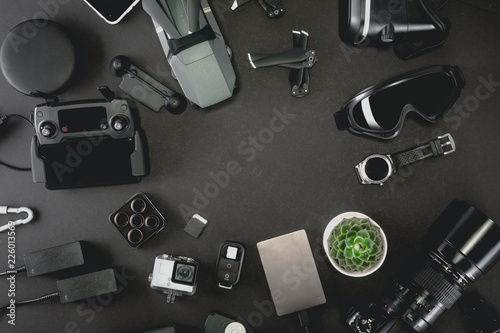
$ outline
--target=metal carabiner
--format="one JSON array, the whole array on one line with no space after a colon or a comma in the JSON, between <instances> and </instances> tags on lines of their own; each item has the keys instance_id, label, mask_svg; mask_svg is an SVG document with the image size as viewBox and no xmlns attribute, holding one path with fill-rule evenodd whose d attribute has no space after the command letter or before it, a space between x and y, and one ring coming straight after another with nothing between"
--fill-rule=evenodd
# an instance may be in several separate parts
<instances>
[{"instance_id":1,"label":"metal carabiner","mask_svg":"<svg viewBox=\"0 0 500 333\"><path fill-rule=\"evenodd\" d=\"M34 215L33 211L29 208L25 207L14 208L5 206L0 206L0 214L12 214L27 213L28 215L26 218L13 221L9 221L6 225L0 227L0 232L6 231L7 230L12 226L17 226L21 224L26 224L32 221L34 216Z\"/></svg>"}]
</instances>

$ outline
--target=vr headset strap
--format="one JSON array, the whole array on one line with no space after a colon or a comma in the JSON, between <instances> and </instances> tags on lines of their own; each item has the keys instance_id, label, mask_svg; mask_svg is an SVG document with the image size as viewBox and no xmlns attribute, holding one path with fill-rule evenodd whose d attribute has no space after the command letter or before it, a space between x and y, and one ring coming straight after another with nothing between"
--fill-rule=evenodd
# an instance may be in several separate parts
<instances>
[{"instance_id":1,"label":"vr headset strap","mask_svg":"<svg viewBox=\"0 0 500 333\"><path fill-rule=\"evenodd\" d=\"M423 41L415 41L407 38L394 45L395 54L401 59L406 60L421 54L442 44L450 28L450 22L446 19L442 18L438 13L439 8L440 9L450 1L448 0L418 0L421 7L432 21L432 22L436 29L434 36Z\"/></svg>"}]
</instances>

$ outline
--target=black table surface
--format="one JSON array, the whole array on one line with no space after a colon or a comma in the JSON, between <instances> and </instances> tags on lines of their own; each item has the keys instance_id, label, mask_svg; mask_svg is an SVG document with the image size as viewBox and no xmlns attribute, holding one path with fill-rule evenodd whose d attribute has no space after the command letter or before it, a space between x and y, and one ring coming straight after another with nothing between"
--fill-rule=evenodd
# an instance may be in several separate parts
<instances>
[{"instance_id":1,"label":"black table surface","mask_svg":"<svg viewBox=\"0 0 500 333\"><path fill-rule=\"evenodd\" d=\"M151 173L138 184L51 191L33 181L30 173L0 168L0 205L31 208L37 213L34 222L16 228L16 251L18 264L24 253L80 240L89 243L95 251L87 271L115 267L119 273L119 292L93 300L62 304L56 299L17 307L15 326L9 325L5 313L0 320L0 331L39 332L137 332L177 323L202 331L206 317L213 311L245 322L253 332L301 332L297 316L278 316L269 305L271 297L256 246L259 241L302 229L306 229L328 302L309 311L313 329L318 332L349 332L344 316L350 306L378 299L391 278L403 271L420 248L428 227L455 197L469 202L495 221L500 221L499 188L500 68L498 38L500 8L496 1L453 0L440 12L453 23L445 43L435 51L409 61L398 60L391 49L355 49L343 43L338 34L338 10L336 1L284 1L288 12L282 19L270 20L255 0L232 13L229 0L212 0L211 6L234 56L232 62L237 75L238 92L227 101L206 109L190 106L184 114L175 117L164 109L157 114L138 104L142 125L149 142ZM149 16L138 6L117 25L106 24L81 0L49 0L41 1L3 1L0 5L0 39L19 23L30 18L49 18L66 26L76 38L81 54L77 81L60 96L61 102L101 97L95 87L106 84L121 97L127 97L118 87L120 80L108 71L111 58L125 54L133 63L176 91L181 89L173 77ZM337 131L333 116L343 103L366 87L407 71L433 64L459 65L468 83L447 118L434 125L407 118L400 136L384 142ZM388 255L382 268L366 278L352 278L341 275L328 263L322 247L322 234L330 219L345 211L362 211L380 224L389 238ZM398 152L445 133L453 134L458 151L405 170L383 186L359 186L353 167L369 154ZM291 97L287 70L280 68L250 69L246 53L275 53L292 47L292 29L309 31L309 48L317 51L319 62L312 68L310 94L301 100ZM167 219L169 226L138 250L131 248L108 220L109 215L137 192L145 192ZM156 256L166 253L191 257L202 263L197 294L178 298L174 304L166 304L165 295L149 287L148 278ZM220 244L227 239L244 243L248 251L240 283L231 291L218 288L215 279L215 263ZM0 131L0 161L29 167L32 129L21 121L12 120ZM68 277L67 271L38 277L16 276L16 296L19 301L56 291L56 281ZM17 93L2 76L0 80L0 115L18 113L27 116L41 100ZM500 312L500 266L493 269L466 289L465 293L476 292ZM463 313L455 306L442 316L428 332L467 332ZM198 240L183 231L190 209L210 220ZM212 175L220 173L236 162L239 172L215 190ZM0 234L0 269L7 266L7 233ZM269 131L278 114L289 114L280 132ZM0 303L8 302L8 281L0 281ZM204 192L206 187L212 190L204 202L196 201L198 191ZM17 216L0 216L3 225Z\"/></svg>"}]
</instances>

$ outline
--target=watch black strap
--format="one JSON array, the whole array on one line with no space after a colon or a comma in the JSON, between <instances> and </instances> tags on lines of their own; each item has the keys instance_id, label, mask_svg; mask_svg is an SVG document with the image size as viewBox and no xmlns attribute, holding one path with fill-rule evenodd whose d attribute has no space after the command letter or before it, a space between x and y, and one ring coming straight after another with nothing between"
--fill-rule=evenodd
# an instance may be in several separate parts
<instances>
[{"instance_id":1,"label":"watch black strap","mask_svg":"<svg viewBox=\"0 0 500 333\"><path fill-rule=\"evenodd\" d=\"M411 164L425 159L442 155L446 155L455 151L455 144L453 139L450 134L445 134L424 144L420 146L411 148L394 154L391 154L391 158L394 164L395 170L397 170L401 168Z\"/></svg>"}]
</instances>

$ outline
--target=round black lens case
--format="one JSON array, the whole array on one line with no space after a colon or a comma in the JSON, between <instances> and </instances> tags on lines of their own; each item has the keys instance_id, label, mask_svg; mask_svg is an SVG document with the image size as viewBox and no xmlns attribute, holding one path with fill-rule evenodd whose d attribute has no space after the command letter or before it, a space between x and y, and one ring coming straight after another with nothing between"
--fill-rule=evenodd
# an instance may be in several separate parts
<instances>
[{"instance_id":1,"label":"round black lens case","mask_svg":"<svg viewBox=\"0 0 500 333\"><path fill-rule=\"evenodd\" d=\"M131 198L121 207L118 210L111 214L109 219L129 244L131 247L138 248L164 228L167 224L166 220L150 200L144 193L141 192L136 194Z\"/></svg>"},{"instance_id":2,"label":"round black lens case","mask_svg":"<svg viewBox=\"0 0 500 333\"><path fill-rule=\"evenodd\" d=\"M73 78L77 62L75 49L72 40L65 27L60 24L49 20L35 19L20 23L9 32L2 44L0 51L0 64L4 75L7 80L15 89L24 94L31 95L36 91L51 95L59 93L67 88Z\"/></svg>"}]
</instances>

